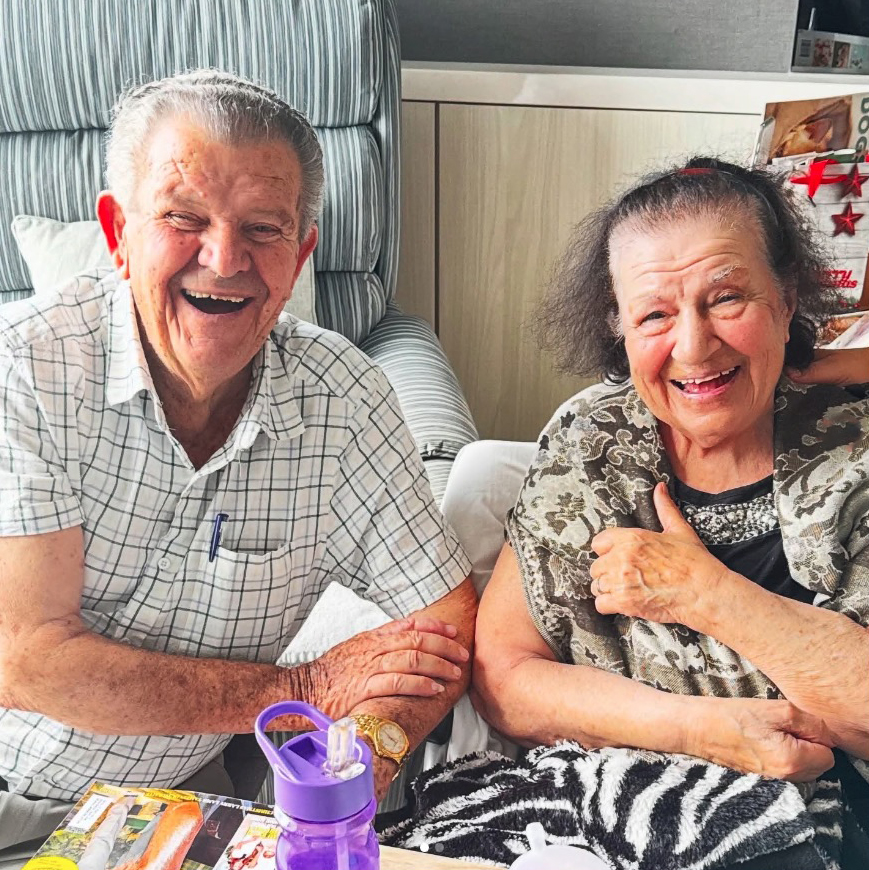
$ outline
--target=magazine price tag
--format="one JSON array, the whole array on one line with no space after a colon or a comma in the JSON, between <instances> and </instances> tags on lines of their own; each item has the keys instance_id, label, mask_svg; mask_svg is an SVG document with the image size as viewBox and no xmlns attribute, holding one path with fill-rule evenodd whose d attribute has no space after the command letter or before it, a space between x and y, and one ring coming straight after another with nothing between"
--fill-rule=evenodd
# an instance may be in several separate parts
<instances>
[{"instance_id":1,"label":"magazine price tag","mask_svg":"<svg viewBox=\"0 0 869 870\"><path fill-rule=\"evenodd\" d=\"M85 833L89 831L103 814L106 809L114 803L114 797L98 794L92 794L85 802L79 811L68 821L66 829L72 833Z\"/></svg>"}]
</instances>

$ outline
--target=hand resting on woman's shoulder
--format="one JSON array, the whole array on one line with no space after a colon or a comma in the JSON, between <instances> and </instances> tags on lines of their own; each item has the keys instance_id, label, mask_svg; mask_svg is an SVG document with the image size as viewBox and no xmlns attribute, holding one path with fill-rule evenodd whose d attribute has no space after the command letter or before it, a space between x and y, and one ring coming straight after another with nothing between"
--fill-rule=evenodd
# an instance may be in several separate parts
<instances>
[{"instance_id":1,"label":"hand resting on woman's shoulder","mask_svg":"<svg viewBox=\"0 0 869 870\"><path fill-rule=\"evenodd\" d=\"M869 348L852 348L826 351L822 350L816 351L814 362L804 371L788 370L787 374L793 381L804 384L825 383L845 386L869 383Z\"/></svg>"}]
</instances>

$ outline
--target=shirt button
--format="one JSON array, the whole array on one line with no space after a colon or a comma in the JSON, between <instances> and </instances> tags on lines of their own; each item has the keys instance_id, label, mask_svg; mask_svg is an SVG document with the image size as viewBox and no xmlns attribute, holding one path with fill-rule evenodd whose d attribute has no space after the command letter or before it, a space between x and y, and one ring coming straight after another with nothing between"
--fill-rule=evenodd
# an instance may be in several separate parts
<instances>
[{"instance_id":1,"label":"shirt button","mask_svg":"<svg viewBox=\"0 0 869 870\"><path fill-rule=\"evenodd\" d=\"M164 570L169 570L172 566L172 561L167 557L163 557L158 560L157 565L159 569Z\"/></svg>"}]
</instances>

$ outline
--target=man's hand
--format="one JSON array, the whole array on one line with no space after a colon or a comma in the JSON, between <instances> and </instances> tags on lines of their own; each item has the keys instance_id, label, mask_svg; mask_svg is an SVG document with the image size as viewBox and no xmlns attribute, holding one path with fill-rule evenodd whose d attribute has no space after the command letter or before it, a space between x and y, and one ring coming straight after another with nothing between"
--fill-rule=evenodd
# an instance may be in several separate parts
<instances>
[{"instance_id":1,"label":"man's hand","mask_svg":"<svg viewBox=\"0 0 869 870\"><path fill-rule=\"evenodd\" d=\"M709 698L708 715L693 718L685 752L737 770L797 782L813 780L835 764L831 748L834 744L826 725L822 720L803 711L785 700Z\"/></svg>"},{"instance_id":2,"label":"man's hand","mask_svg":"<svg viewBox=\"0 0 869 870\"><path fill-rule=\"evenodd\" d=\"M431 677L413 677L410 681L419 685L420 692L404 691L389 695L372 696L344 714L368 714L394 721L405 730L411 753L445 715L468 685L470 673L468 650L472 647L477 601L473 585L469 578L439 600L403 620L372 632L374 648L371 654L384 651L383 631L391 631L389 645L399 645L398 653L388 653L387 664L395 671L385 677L378 677L370 682L388 683L391 678L403 683L409 681L408 673L394 668L394 660L407 656L415 674L420 673L413 663L420 643L425 649L425 654L439 659L437 670L446 669L449 673L441 691L424 690ZM377 756L372 749L375 786L378 801L383 798L399 768L395 762ZM344 677L350 689L360 690L358 663L355 670L348 668ZM460 666L458 677L452 673L453 662Z\"/></svg>"},{"instance_id":3,"label":"man's hand","mask_svg":"<svg viewBox=\"0 0 869 870\"><path fill-rule=\"evenodd\" d=\"M468 650L453 639L457 633L456 627L430 616L415 615L357 635L331 649L306 667L309 686L305 700L335 719L349 714L358 704L370 699L395 696L433 697L444 691L444 683L457 682L463 673L458 665L465 665L469 658Z\"/></svg>"},{"instance_id":4,"label":"man's hand","mask_svg":"<svg viewBox=\"0 0 869 870\"><path fill-rule=\"evenodd\" d=\"M592 579L591 590L596 599L596 609L603 614L620 614L648 619L655 622L691 625L691 612L702 596L706 596L728 573L726 566L709 553L670 497L665 484L659 483L654 490L654 501L663 530L659 533L633 528L610 528L596 535L591 546L598 555L590 570Z\"/></svg>"},{"instance_id":5,"label":"man's hand","mask_svg":"<svg viewBox=\"0 0 869 870\"><path fill-rule=\"evenodd\" d=\"M797 383L809 384L824 383L844 386L869 382L869 348L851 348L826 351L815 351L815 361L804 371L792 370L787 371L788 376Z\"/></svg>"}]
</instances>

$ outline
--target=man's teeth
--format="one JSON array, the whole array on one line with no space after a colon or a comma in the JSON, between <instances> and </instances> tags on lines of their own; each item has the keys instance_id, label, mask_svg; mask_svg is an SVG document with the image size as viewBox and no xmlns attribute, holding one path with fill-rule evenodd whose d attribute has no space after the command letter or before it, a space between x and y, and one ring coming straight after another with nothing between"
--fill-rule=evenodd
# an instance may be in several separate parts
<instances>
[{"instance_id":1,"label":"man's teeth","mask_svg":"<svg viewBox=\"0 0 869 870\"><path fill-rule=\"evenodd\" d=\"M241 303L246 300L242 297L220 296L216 296L209 293L198 292L190 290L184 290L185 294L193 298L202 299L213 299L219 301L226 301L236 303Z\"/></svg>"},{"instance_id":2,"label":"man's teeth","mask_svg":"<svg viewBox=\"0 0 869 870\"><path fill-rule=\"evenodd\" d=\"M732 367L732 368L704 378L684 379L679 379L678 383L689 384L698 384L713 380L730 374L735 371L737 367Z\"/></svg>"}]
</instances>

